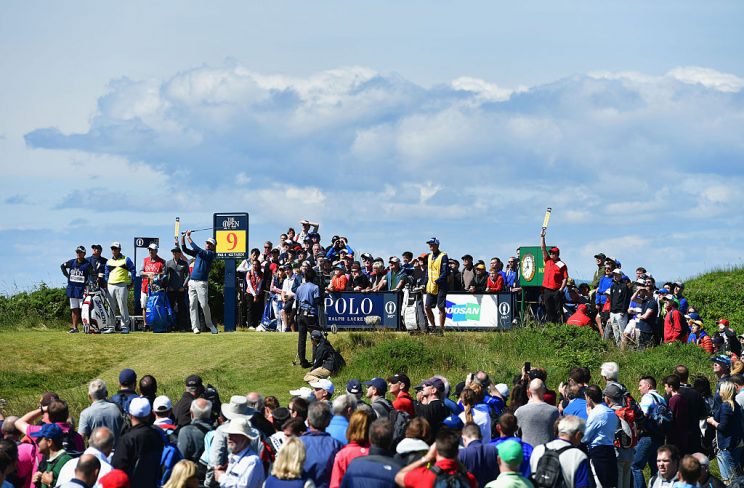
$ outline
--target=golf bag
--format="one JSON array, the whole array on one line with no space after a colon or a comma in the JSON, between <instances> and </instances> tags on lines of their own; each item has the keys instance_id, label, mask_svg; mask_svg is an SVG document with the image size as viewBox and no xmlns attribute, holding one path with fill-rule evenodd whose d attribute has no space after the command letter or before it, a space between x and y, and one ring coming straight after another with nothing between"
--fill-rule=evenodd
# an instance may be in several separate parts
<instances>
[{"instance_id":1,"label":"golf bag","mask_svg":"<svg viewBox=\"0 0 744 488\"><path fill-rule=\"evenodd\" d=\"M266 296L264 309L260 323L256 329L258 331L277 331L278 321L274 313L271 296L266 292Z\"/></svg>"},{"instance_id":2,"label":"golf bag","mask_svg":"<svg viewBox=\"0 0 744 488\"><path fill-rule=\"evenodd\" d=\"M83 329L86 334L111 333L115 332L116 324L116 318L109 300L108 292L94 284L90 284L85 293L81 310Z\"/></svg>"},{"instance_id":3,"label":"golf bag","mask_svg":"<svg viewBox=\"0 0 744 488\"><path fill-rule=\"evenodd\" d=\"M171 306L166 292L157 280L152 280L149 287L145 313L148 327L155 333L162 333L171 331L175 324L175 315Z\"/></svg>"},{"instance_id":4,"label":"golf bag","mask_svg":"<svg viewBox=\"0 0 744 488\"><path fill-rule=\"evenodd\" d=\"M423 298L422 291L417 288L413 289L407 285L404 289L402 304L402 316L405 329L410 332L425 331L427 327L427 322L423 307Z\"/></svg>"}]
</instances>

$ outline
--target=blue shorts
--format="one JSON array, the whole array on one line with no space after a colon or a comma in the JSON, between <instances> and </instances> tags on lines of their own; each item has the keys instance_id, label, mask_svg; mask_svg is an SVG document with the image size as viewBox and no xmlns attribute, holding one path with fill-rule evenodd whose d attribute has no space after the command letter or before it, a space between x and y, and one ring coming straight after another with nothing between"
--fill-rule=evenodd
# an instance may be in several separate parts
<instances>
[{"instance_id":1,"label":"blue shorts","mask_svg":"<svg viewBox=\"0 0 744 488\"><path fill-rule=\"evenodd\" d=\"M426 293L425 303L426 307L431 308L436 304L437 308L441 309L445 309L445 302L447 291L440 287L437 294L432 294Z\"/></svg>"}]
</instances>

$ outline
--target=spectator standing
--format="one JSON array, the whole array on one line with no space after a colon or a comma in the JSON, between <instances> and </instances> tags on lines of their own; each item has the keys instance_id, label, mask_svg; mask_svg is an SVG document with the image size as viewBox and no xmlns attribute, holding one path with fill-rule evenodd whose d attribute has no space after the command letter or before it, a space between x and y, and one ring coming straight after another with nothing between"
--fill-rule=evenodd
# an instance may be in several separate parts
<instances>
[{"instance_id":1,"label":"spectator standing","mask_svg":"<svg viewBox=\"0 0 744 488\"><path fill-rule=\"evenodd\" d=\"M393 454L390 450L393 442L393 425L389 419L377 419L371 423L369 435L370 446L368 455L354 458L349 464L342 480L341 488L351 488L362 486L368 488L390 488L395 487L395 476L402 466L399 462L393 458Z\"/></svg>"},{"instance_id":2,"label":"spectator standing","mask_svg":"<svg viewBox=\"0 0 744 488\"><path fill-rule=\"evenodd\" d=\"M610 312L608 324L613 333L616 345L619 345L624 331L628 321L628 311L631 295L631 291L623 280L623 274L620 268L613 269L613 280L608 292L608 299L610 303Z\"/></svg>"},{"instance_id":3,"label":"spectator standing","mask_svg":"<svg viewBox=\"0 0 744 488\"><path fill-rule=\"evenodd\" d=\"M86 251L85 247L81 245L76 248L76 258L62 263L61 268L63 274L67 279L66 295L69 300L72 326L68 333L79 333L78 325L81 321L81 309L86 285L93 275L93 268L90 261L85 258Z\"/></svg>"},{"instance_id":4,"label":"spectator standing","mask_svg":"<svg viewBox=\"0 0 744 488\"><path fill-rule=\"evenodd\" d=\"M474 476L459 465L458 460L458 451L459 437L456 432L448 429L443 429L436 435L436 442L431 447L425 456L401 469L395 476L395 480L398 486L409 488L432 487L439 477L447 477L454 475L461 481L468 484L473 488L477 487L478 483ZM427 465L434 465L429 469Z\"/></svg>"},{"instance_id":5,"label":"spectator standing","mask_svg":"<svg viewBox=\"0 0 744 488\"><path fill-rule=\"evenodd\" d=\"M631 468L635 452L633 446L627 447L623 446L621 442L616 442L615 451L617 459L617 467L618 475L617 484L618 488L630 488L633 484L633 480ZM618 413L624 406L625 392L615 383L609 383L606 387L603 393L604 397L604 403L620 417ZM614 440L621 439L626 436L632 440L632 430L636 427L630 425L624 420L619 420L618 425L618 429L614 436ZM621 435L619 429L623 431Z\"/></svg>"},{"instance_id":6,"label":"spectator standing","mask_svg":"<svg viewBox=\"0 0 744 488\"><path fill-rule=\"evenodd\" d=\"M718 450L717 459L723 482L727 485L736 475L739 463L739 445L743 438L742 427L742 413L741 408L734 400L736 393L736 387L731 381L724 381L720 387L720 393L721 406L713 416L707 418L707 423L715 429Z\"/></svg>"},{"instance_id":7,"label":"spectator standing","mask_svg":"<svg viewBox=\"0 0 744 488\"><path fill-rule=\"evenodd\" d=\"M374 411L377 418L387 418L391 410L393 410L393 406L385 397L387 390L387 382L382 378L376 377L362 384L367 387L366 397L370 399L370 405Z\"/></svg>"},{"instance_id":8,"label":"spectator standing","mask_svg":"<svg viewBox=\"0 0 744 488\"><path fill-rule=\"evenodd\" d=\"M349 428L350 418L355 411L357 402L356 397L350 394L342 394L332 401L332 410L333 416L326 430L331 436L345 446L349 443L349 439L346 434Z\"/></svg>"},{"instance_id":9,"label":"spectator standing","mask_svg":"<svg viewBox=\"0 0 744 488\"><path fill-rule=\"evenodd\" d=\"M200 334L200 323L199 308L201 307L204 317L205 323L210 330L212 334L217 334L218 330L214 325L211 318L211 313L208 301L208 289L209 273L213 262L217 256L215 251L216 241L212 238L208 238L205 242L205 249L202 249L194 243L191 237L191 230L187 230L185 234L182 236L181 245L183 252L195 258L193 269L188 284L191 323L194 334ZM187 239L191 249L187 248L184 241Z\"/></svg>"},{"instance_id":10,"label":"spectator standing","mask_svg":"<svg viewBox=\"0 0 744 488\"><path fill-rule=\"evenodd\" d=\"M261 488L264 481L264 470L260 459L255 451L251 449L251 444L256 438L257 431L251 427L248 418L244 417L232 419L223 432L227 435L227 446L230 453L226 467L218 466L215 470L215 478L219 484L220 488Z\"/></svg>"},{"instance_id":11,"label":"spectator standing","mask_svg":"<svg viewBox=\"0 0 744 488\"><path fill-rule=\"evenodd\" d=\"M409 393L409 391L411 384L409 377L401 372L388 378L387 381L390 393L394 399L392 403L393 406L396 410L405 412L413 417L415 414L413 403L413 399Z\"/></svg>"},{"instance_id":12,"label":"spectator standing","mask_svg":"<svg viewBox=\"0 0 744 488\"><path fill-rule=\"evenodd\" d=\"M106 265L105 280L108 285L108 291L112 298L111 303L115 314L121 315L121 333L129 333L130 319L128 308L128 295L136 275L136 269L134 263L127 257L121 253L121 244L116 241L111 244L112 257L106 261Z\"/></svg>"},{"instance_id":13,"label":"spectator standing","mask_svg":"<svg viewBox=\"0 0 744 488\"><path fill-rule=\"evenodd\" d=\"M726 319L720 319L717 324L718 330L714 335L714 339L719 339L723 346L717 351L721 353L731 352L740 358L742 349L740 341L737 339L736 334L730 326L730 322Z\"/></svg>"},{"instance_id":14,"label":"spectator standing","mask_svg":"<svg viewBox=\"0 0 744 488\"><path fill-rule=\"evenodd\" d=\"M42 488L51 488L56 486L59 474L65 464L73 458L65 451L62 444L63 440L63 431L57 424L44 424L40 429L28 434L37 444L39 453L42 457L38 469L34 474L32 479L34 483Z\"/></svg>"},{"instance_id":15,"label":"spectator standing","mask_svg":"<svg viewBox=\"0 0 744 488\"><path fill-rule=\"evenodd\" d=\"M197 398L191 402L190 408L191 422L178 430L177 445L179 451L184 459L190 460L198 463L205 449L205 435L213 429L210 421L212 410L212 405L211 401L201 398Z\"/></svg>"},{"instance_id":16,"label":"spectator standing","mask_svg":"<svg viewBox=\"0 0 744 488\"><path fill-rule=\"evenodd\" d=\"M306 448L307 456L303 471L303 475L313 480L317 488L328 488L331 478L334 458L342 447L341 443L331 437L325 430L331 419L331 411L327 402L314 402L309 406L307 422L309 430L300 437Z\"/></svg>"},{"instance_id":17,"label":"spectator standing","mask_svg":"<svg viewBox=\"0 0 744 488\"><path fill-rule=\"evenodd\" d=\"M106 400L108 395L106 384L102 379L93 379L88 386L88 397L92 404L83 410L80 414L78 425L78 432L86 438L90 437L95 429L99 427L107 427L114 436L114 440L116 440L121 429L122 421L122 415L120 410L117 405Z\"/></svg>"},{"instance_id":18,"label":"spectator standing","mask_svg":"<svg viewBox=\"0 0 744 488\"><path fill-rule=\"evenodd\" d=\"M284 444L282 448L277 454L276 459L272 467L271 475L267 478L263 488L299 487L300 488L314 488L315 485L312 480L303 476L303 469L306 459L306 451L305 446L299 438L295 437L290 437Z\"/></svg>"},{"instance_id":19,"label":"spectator standing","mask_svg":"<svg viewBox=\"0 0 744 488\"><path fill-rule=\"evenodd\" d=\"M537 378L530 381L528 392L528 402L516 410L514 414L518 421L520 429L522 433L521 438L527 443L533 446L546 443L554 437L553 430L553 426L559 415L557 408L544 402L544 397L546 389L543 381Z\"/></svg>"},{"instance_id":20,"label":"spectator standing","mask_svg":"<svg viewBox=\"0 0 744 488\"><path fill-rule=\"evenodd\" d=\"M191 423L191 405L194 400L202 395L205 390L202 378L197 375L189 375L185 380L185 388L182 396L176 404L173 410L174 420L179 427L185 426Z\"/></svg>"},{"instance_id":21,"label":"spectator standing","mask_svg":"<svg viewBox=\"0 0 744 488\"><path fill-rule=\"evenodd\" d=\"M636 326L640 332L639 341L639 348L645 348L651 346L655 343L657 328L658 312L659 310L657 301L654 298L651 289L647 286L637 288L635 298L640 304L640 311L637 315L637 322Z\"/></svg>"},{"instance_id":22,"label":"spectator standing","mask_svg":"<svg viewBox=\"0 0 744 488\"><path fill-rule=\"evenodd\" d=\"M701 468L701 474L697 484L701 488L724 488L725 486L722 481L711 474L709 470L710 464L710 459L704 454L699 452L692 455L699 461Z\"/></svg>"},{"instance_id":23,"label":"spectator standing","mask_svg":"<svg viewBox=\"0 0 744 488\"><path fill-rule=\"evenodd\" d=\"M541 459L548 450L554 451L558 453L563 479L567 488L590 488L593 484L587 455L579 448L585 429L585 421L577 416L563 416L557 425L558 435L557 439L542 445L535 447L530 460L531 472L536 473Z\"/></svg>"},{"instance_id":24,"label":"spectator standing","mask_svg":"<svg viewBox=\"0 0 744 488\"><path fill-rule=\"evenodd\" d=\"M604 488L617 487L618 473L617 459L614 446L615 433L618 427L619 419L612 409L603 403L602 393L598 386L592 385L586 388L585 395L589 412L583 442L588 446L589 456L594 470L594 474Z\"/></svg>"},{"instance_id":25,"label":"spectator standing","mask_svg":"<svg viewBox=\"0 0 744 488\"><path fill-rule=\"evenodd\" d=\"M136 390L137 380L137 376L135 371L129 368L125 368L119 372L119 390L111 398L111 402L118 406L122 414L126 416L128 412L128 408L130 401L134 398L138 397Z\"/></svg>"},{"instance_id":26,"label":"spectator standing","mask_svg":"<svg viewBox=\"0 0 744 488\"><path fill-rule=\"evenodd\" d=\"M336 455L334 460L330 483L330 488L338 488L350 462L354 459L361 456L365 456L369 454L369 431L371 423L374 418L366 412L362 411L356 411L351 416L346 435L348 442Z\"/></svg>"},{"instance_id":27,"label":"spectator standing","mask_svg":"<svg viewBox=\"0 0 744 488\"><path fill-rule=\"evenodd\" d=\"M54 393L45 394L40 403L40 408L28 412L19 419L15 421L15 428L22 433L30 437L46 425L51 424L57 425L61 430L63 435L67 437L65 441L65 448L70 455L76 455L82 452L85 448L84 441L81 435L76 432L71 424L68 420L70 416L68 406L66 402L62 400ZM42 421L41 424L32 425L32 422L41 417Z\"/></svg>"},{"instance_id":28,"label":"spectator standing","mask_svg":"<svg viewBox=\"0 0 744 488\"><path fill-rule=\"evenodd\" d=\"M496 268L492 268L489 273L486 285L486 293L499 293L504 291L505 286L503 277Z\"/></svg>"},{"instance_id":29,"label":"spectator standing","mask_svg":"<svg viewBox=\"0 0 744 488\"><path fill-rule=\"evenodd\" d=\"M687 402L688 413L687 418L688 422L685 428L687 435L687 452L691 454L702 450L702 443L700 426L700 422L706 418L706 407L705 402L701 394L694 389L688 382L689 378L689 370L685 365L681 364L675 367L675 375L679 377L680 381L679 393Z\"/></svg>"},{"instance_id":30,"label":"spectator standing","mask_svg":"<svg viewBox=\"0 0 744 488\"><path fill-rule=\"evenodd\" d=\"M526 478L531 473L529 461L533 451L533 446L525 442L520 438L515 436L518 430L518 425L516 417L510 413L503 413L499 418L496 427L496 433L500 436L490 442L492 445L497 446L501 443L511 440L518 442L522 446L523 454L523 462L521 468L521 472Z\"/></svg>"},{"instance_id":31,"label":"spectator standing","mask_svg":"<svg viewBox=\"0 0 744 488\"><path fill-rule=\"evenodd\" d=\"M639 381L638 390L641 395L639 406L646 420L638 433L638 440L631 468L634 481L633 488L642 488L646 486L643 474L644 468L648 465L651 475L655 476L657 471L656 462L657 449L664 443L664 432L651 420L656 409L660 406L667 407L667 400L656 391L656 380L651 376L643 376Z\"/></svg>"},{"instance_id":32,"label":"spectator standing","mask_svg":"<svg viewBox=\"0 0 744 488\"><path fill-rule=\"evenodd\" d=\"M471 288L471 293L480 294L486 293L487 289L488 277L486 270L485 264L479 262L475 267L475 272L472 283Z\"/></svg>"},{"instance_id":33,"label":"spectator standing","mask_svg":"<svg viewBox=\"0 0 744 488\"><path fill-rule=\"evenodd\" d=\"M674 445L664 445L657 449L657 475L651 477L648 484L648 488L672 488L676 482L680 458L679 450Z\"/></svg>"},{"instance_id":34,"label":"spectator standing","mask_svg":"<svg viewBox=\"0 0 744 488\"><path fill-rule=\"evenodd\" d=\"M523 461L523 453L521 448L517 442L509 440L503 443L498 446L498 457L497 457L500 473L497 479L487 484L485 488L533 488L533 483L519 473L519 467Z\"/></svg>"},{"instance_id":35,"label":"spectator standing","mask_svg":"<svg viewBox=\"0 0 744 488\"><path fill-rule=\"evenodd\" d=\"M465 254L462 258L463 264L463 268L461 272L461 289L468 292L473 293L473 282L475 275L475 270L473 264L473 257L469 254Z\"/></svg>"},{"instance_id":36,"label":"spectator standing","mask_svg":"<svg viewBox=\"0 0 744 488\"><path fill-rule=\"evenodd\" d=\"M508 258L506 267L505 276L505 285L507 289L513 293L521 290L519 280L519 265L518 260L514 255Z\"/></svg>"},{"instance_id":37,"label":"spectator standing","mask_svg":"<svg viewBox=\"0 0 744 488\"><path fill-rule=\"evenodd\" d=\"M266 437L269 437L276 432L276 430L271 421L269 421L265 415L266 410L264 397L259 393L254 391L246 394L246 406L254 411L250 419L251 425ZM330 382L330 391L333 392L333 386Z\"/></svg>"},{"instance_id":38,"label":"spectator standing","mask_svg":"<svg viewBox=\"0 0 744 488\"><path fill-rule=\"evenodd\" d=\"M677 310L678 305L671 294L666 296L665 305L666 314L664 320L664 343L681 342L685 343L687 339L686 326L686 321L678 309Z\"/></svg>"},{"instance_id":39,"label":"spectator standing","mask_svg":"<svg viewBox=\"0 0 744 488\"><path fill-rule=\"evenodd\" d=\"M433 436L436 436L443 422L450 414L450 412L443 402L444 394L444 383L439 377L433 377L422 382L422 390L417 395L417 402L414 403L414 410L417 417L422 417L428 421Z\"/></svg>"},{"instance_id":40,"label":"spectator standing","mask_svg":"<svg viewBox=\"0 0 744 488\"><path fill-rule=\"evenodd\" d=\"M91 435L89 441L89 446L83 453L83 455L91 455L95 457L99 460L100 464L98 480L110 472L113 468L108 460L113 450L115 443L115 438L114 433L105 427L99 427L94 430ZM60 484L70 481L75 477L75 473L78 463L81 458L73 458L65 464L59 474L57 482Z\"/></svg>"},{"instance_id":41,"label":"spectator standing","mask_svg":"<svg viewBox=\"0 0 744 488\"><path fill-rule=\"evenodd\" d=\"M318 287L314 282L314 272L309 269L303 278L302 284L297 289L296 293L298 313L298 345L297 354L302 368L308 368L313 365L306 358L306 340L308 331L318 327L318 313L320 301L320 291Z\"/></svg>"},{"instance_id":42,"label":"spectator standing","mask_svg":"<svg viewBox=\"0 0 744 488\"><path fill-rule=\"evenodd\" d=\"M163 436L149 425L151 411L151 407L148 400L144 398L135 398L130 402L128 411L132 428L122 435L117 445L111 463L113 467L126 472L133 486L145 488L157 488L160 483L160 461L164 445Z\"/></svg>"},{"instance_id":43,"label":"spectator standing","mask_svg":"<svg viewBox=\"0 0 744 488\"><path fill-rule=\"evenodd\" d=\"M687 449L687 444L688 436L686 431L689 424L688 417L688 405L686 399L679 394L680 383L678 375L669 375L664 380L664 385L669 407L672 413L672 424L667 435L667 443L675 445L683 454Z\"/></svg>"},{"instance_id":44,"label":"spectator standing","mask_svg":"<svg viewBox=\"0 0 744 488\"><path fill-rule=\"evenodd\" d=\"M88 487L92 486L98 479L101 466L101 462L96 456L89 454L83 454L79 459L79 460L74 471L74 478L62 483L58 481L55 486L62 488L73 488Z\"/></svg>"},{"instance_id":45,"label":"spectator standing","mask_svg":"<svg viewBox=\"0 0 744 488\"><path fill-rule=\"evenodd\" d=\"M177 245L171 249L172 259L167 261L165 268L167 287L167 293L170 303L174 310L176 317L176 330L182 332L189 330L189 313L188 308L187 295L189 276L189 268L188 261L184 258L180 247Z\"/></svg>"},{"instance_id":46,"label":"spectator standing","mask_svg":"<svg viewBox=\"0 0 744 488\"><path fill-rule=\"evenodd\" d=\"M436 331L436 327L432 310L435 304L439 311L439 333L443 334L446 317L445 308L445 303L447 290L446 285L448 266L448 258L446 253L439 249L440 242L435 236L426 241L429 246L430 250L428 257L426 280L426 288L425 311L429 323L433 330Z\"/></svg>"},{"instance_id":47,"label":"spectator standing","mask_svg":"<svg viewBox=\"0 0 744 488\"><path fill-rule=\"evenodd\" d=\"M499 474L499 468L497 460L497 446L492 444L485 443L482 437L481 429L475 424L466 424L462 431L462 437L464 448L459 450L458 455L459 461L464 465L468 472L472 473L478 481L478 486L484 486L489 482L495 480Z\"/></svg>"},{"instance_id":48,"label":"spectator standing","mask_svg":"<svg viewBox=\"0 0 744 488\"><path fill-rule=\"evenodd\" d=\"M472 388L464 388L460 396L460 401L463 405L464 411L459 414L460 419L464 425L473 424L477 425L481 431L481 438L485 444L491 441L491 418L488 412L476 408L477 400L477 394Z\"/></svg>"},{"instance_id":49,"label":"spectator standing","mask_svg":"<svg viewBox=\"0 0 744 488\"><path fill-rule=\"evenodd\" d=\"M559 255L560 251L558 247L552 247L549 251L546 247L545 238L545 229L540 233L541 239L541 246L545 268L543 276L543 303L546 309L546 321L554 323L563 322L562 303L563 305L563 294L567 284L568 276L568 269L565 263L561 261Z\"/></svg>"}]
</instances>

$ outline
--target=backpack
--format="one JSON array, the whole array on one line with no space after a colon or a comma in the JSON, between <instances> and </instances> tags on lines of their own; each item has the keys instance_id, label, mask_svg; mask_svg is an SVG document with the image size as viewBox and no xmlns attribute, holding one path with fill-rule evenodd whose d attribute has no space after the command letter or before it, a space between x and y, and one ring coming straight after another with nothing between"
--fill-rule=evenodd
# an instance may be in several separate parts
<instances>
[{"instance_id":1,"label":"backpack","mask_svg":"<svg viewBox=\"0 0 744 488\"><path fill-rule=\"evenodd\" d=\"M673 420L673 415L667 404L661 396L657 394L651 393L654 399L654 401L647 417L646 425L649 431L656 434L665 434L668 432Z\"/></svg>"},{"instance_id":2,"label":"backpack","mask_svg":"<svg viewBox=\"0 0 744 488\"><path fill-rule=\"evenodd\" d=\"M619 426L615 433L614 444L616 448L631 448L636 446L638 441L637 428L637 411L631 403L630 397L626 397L626 405L617 409L613 409L619 420Z\"/></svg>"},{"instance_id":3,"label":"backpack","mask_svg":"<svg viewBox=\"0 0 744 488\"><path fill-rule=\"evenodd\" d=\"M469 479L466 475L466 472L459 465L456 472L452 473L446 473L438 466L434 465L429 469L435 474L436 478L432 485L432 488L470 488L471 484Z\"/></svg>"},{"instance_id":4,"label":"backpack","mask_svg":"<svg viewBox=\"0 0 744 488\"><path fill-rule=\"evenodd\" d=\"M205 390L201 396L203 398L210 401L212 404L212 412L210 421L213 425L217 425L217 421L219 417L221 410L221 402L219 394L216 388L212 385L208 384Z\"/></svg>"},{"instance_id":5,"label":"backpack","mask_svg":"<svg viewBox=\"0 0 744 488\"><path fill-rule=\"evenodd\" d=\"M410 413L394 409L389 412L388 417L393 426L393 448L397 446L400 441L405 438L405 432L411 419Z\"/></svg>"},{"instance_id":6,"label":"backpack","mask_svg":"<svg viewBox=\"0 0 744 488\"><path fill-rule=\"evenodd\" d=\"M566 485L559 457L565 451L574 447L570 444L559 449L549 449L546 444L545 450L542 456L539 460L535 471L530 478L536 488L566 488Z\"/></svg>"},{"instance_id":7,"label":"backpack","mask_svg":"<svg viewBox=\"0 0 744 488\"><path fill-rule=\"evenodd\" d=\"M72 458L76 458L82 455L83 453L74 448L75 444L73 438L76 433L75 429L70 429L67 433L63 432L62 441L62 445L64 449Z\"/></svg>"},{"instance_id":8,"label":"backpack","mask_svg":"<svg viewBox=\"0 0 744 488\"><path fill-rule=\"evenodd\" d=\"M170 442L166 433L161 429L157 429L161 434L164 444L160 462L161 476L161 480L160 484L163 485L167 482L170 477L175 466L183 457L177 447Z\"/></svg>"}]
</instances>

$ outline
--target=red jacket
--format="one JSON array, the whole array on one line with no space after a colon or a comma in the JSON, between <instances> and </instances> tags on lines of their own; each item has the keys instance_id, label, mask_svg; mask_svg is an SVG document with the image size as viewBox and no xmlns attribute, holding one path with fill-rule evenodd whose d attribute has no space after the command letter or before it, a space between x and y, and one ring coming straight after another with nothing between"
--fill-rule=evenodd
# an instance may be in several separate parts
<instances>
[{"instance_id":1,"label":"red jacket","mask_svg":"<svg viewBox=\"0 0 744 488\"><path fill-rule=\"evenodd\" d=\"M339 488L343 477L347 469L350 462L355 458L369 455L369 447L360 445L355 442L350 442L337 453L334 460L329 488Z\"/></svg>"},{"instance_id":2,"label":"red jacket","mask_svg":"<svg viewBox=\"0 0 744 488\"><path fill-rule=\"evenodd\" d=\"M505 287L503 277L499 272L497 275L495 281L489 276L487 280L486 289L486 293L497 293L503 291Z\"/></svg>"},{"instance_id":3,"label":"red jacket","mask_svg":"<svg viewBox=\"0 0 744 488\"><path fill-rule=\"evenodd\" d=\"M682 322L684 319L678 309L673 309L667 313L664 319L664 342L668 343L680 341L686 341L686 334L683 335L683 329Z\"/></svg>"},{"instance_id":4,"label":"red jacket","mask_svg":"<svg viewBox=\"0 0 744 488\"><path fill-rule=\"evenodd\" d=\"M392 403L395 410L407 412L411 417L415 416L413 401L411 395L407 392L401 390L398 394L396 398Z\"/></svg>"},{"instance_id":5,"label":"red jacket","mask_svg":"<svg viewBox=\"0 0 744 488\"><path fill-rule=\"evenodd\" d=\"M567 322L568 325L573 325L582 327L585 326L589 326L591 323L591 318L587 314L587 304L580 304L578 307L576 312L570 316Z\"/></svg>"}]
</instances>

